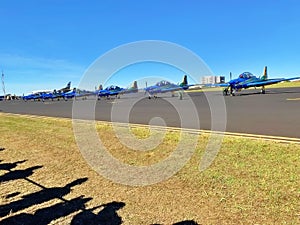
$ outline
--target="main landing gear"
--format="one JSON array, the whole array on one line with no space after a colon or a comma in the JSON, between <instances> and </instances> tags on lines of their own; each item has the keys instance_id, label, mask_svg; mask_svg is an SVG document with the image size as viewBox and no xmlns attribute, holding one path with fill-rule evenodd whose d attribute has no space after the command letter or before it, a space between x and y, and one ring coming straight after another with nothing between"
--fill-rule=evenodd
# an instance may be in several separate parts
<instances>
[{"instance_id":1,"label":"main landing gear","mask_svg":"<svg viewBox=\"0 0 300 225\"><path fill-rule=\"evenodd\" d=\"M235 96L236 89L229 87L225 87L227 88L224 88L223 92L223 96L226 96L230 94L230 96ZM263 94L267 93L266 92L265 86L262 86L260 93Z\"/></svg>"},{"instance_id":2,"label":"main landing gear","mask_svg":"<svg viewBox=\"0 0 300 225\"><path fill-rule=\"evenodd\" d=\"M155 99L159 98L158 97L157 95L153 95L154 100ZM152 97L150 94L148 97L148 99L151 99Z\"/></svg>"},{"instance_id":3,"label":"main landing gear","mask_svg":"<svg viewBox=\"0 0 300 225\"><path fill-rule=\"evenodd\" d=\"M265 94L265 86L262 86L261 93L261 94Z\"/></svg>"},{"instance_id":4,"label":"main landing gear","mask_svg":"<svg viewBox=\"0 0 300 225\"><path fill-rule=\"evenodd\" d=\"M235 89L234 89L231 87L227 87L225 88L224 88L223 92L223 96L226 96L230 94L230 96L235 96L235 91L236 93Z\"/></svg>"}]
</instances>

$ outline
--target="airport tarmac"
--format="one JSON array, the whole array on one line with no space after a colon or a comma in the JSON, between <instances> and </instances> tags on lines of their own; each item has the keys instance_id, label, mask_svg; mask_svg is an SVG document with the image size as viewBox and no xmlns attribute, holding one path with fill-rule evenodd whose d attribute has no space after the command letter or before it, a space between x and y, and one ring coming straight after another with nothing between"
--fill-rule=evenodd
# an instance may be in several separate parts
<instances>
[{"instance_id":1,"label":"airport tarmac","mask_svg":"<svg viewBox=\"0 0 300 225\"><path fill-rule=\"evenodd\" d=\"M260 94L258 89L247 90L243 91L237 96L232 97L228 96L223 97L221 91L197 92L191 92L184 95L183 100L179 100L178 97L171 97L171 93L167 93L156 99L149 99L143 93L123 95L120 99L104 99L97 101L91 98L87 100L66 101L62 100L47 101L43 102L39 101L31 101L25 102L21 100L0 102L0 112L7 113L41 115L46 116L72 118L72 110L75 116L81 119L94 118L101 121L127 122L141 124L168 125L166 126L210 130L217 130L230 132L300 138L300 88L276 88L272 89L267 89L266 94Z\"/></svg>"}]
</instances>

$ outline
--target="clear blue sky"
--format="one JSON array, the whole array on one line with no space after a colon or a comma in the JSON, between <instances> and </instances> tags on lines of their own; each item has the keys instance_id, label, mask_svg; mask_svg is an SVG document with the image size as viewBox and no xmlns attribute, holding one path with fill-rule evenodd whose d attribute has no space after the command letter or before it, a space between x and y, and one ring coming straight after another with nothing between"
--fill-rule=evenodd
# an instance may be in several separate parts
<instances>
[{"instance_id":1,"label":"clear blue sky","mask_svg":"<svg viewBox=\"0 0 300 225\"><path fill-rule=\"evenodd\" d=\"M53 89L63 87L68 81L72 81L72 86L77 86L85 70L100 56L111 49L127 43L143 40L159 40L173 42L189 49L202 58L215 75L225 75L228 81L230 71L236 76L244 71L249 71L258 76L262 74L264 65L268 66L270 78L300 76L300 0L200 0L153 0L149 1L131 0L122 1L110 0L92 1L74 0L2 0L0 4L0 26L1 30L0 41L0 69L3 69L5 75L6 93L24 94L37 89ZM172 80L181 81L181 71L173 75ZM124 85L128 83L126 75L117 85ZM139 66L139 71L144 70ZM157 70L162 69L158 65Z\"/></svg>"}]
</instances>

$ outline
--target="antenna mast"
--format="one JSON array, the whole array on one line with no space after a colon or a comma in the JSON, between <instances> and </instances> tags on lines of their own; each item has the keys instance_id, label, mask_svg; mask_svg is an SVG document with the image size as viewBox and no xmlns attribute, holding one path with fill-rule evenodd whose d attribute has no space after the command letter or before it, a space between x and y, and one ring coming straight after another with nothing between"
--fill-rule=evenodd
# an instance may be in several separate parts
<instances>
[{"instance_id":1,"label":"antenna mast","mask_svg":"<svg viewBox=\"0 0 300 225\"><path fill-rule=\"evenodd\" d=\"M4 76L3 69L2 72L2 87L4 95L4 100L6 100L6 93L5 89Z\"/></svg>"}]
</instances>

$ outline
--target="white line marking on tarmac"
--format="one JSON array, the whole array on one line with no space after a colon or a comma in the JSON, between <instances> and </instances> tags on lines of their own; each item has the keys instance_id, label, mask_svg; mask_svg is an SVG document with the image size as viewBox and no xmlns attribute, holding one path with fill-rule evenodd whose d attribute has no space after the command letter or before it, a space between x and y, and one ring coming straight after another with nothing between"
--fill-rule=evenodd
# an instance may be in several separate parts
<instances>
[{"instance_id":1,"label":"white line marking on tarmac","mask_svg":"<svg viewBox=\"0 0 300 225\"><path fill-rule=\"evenodd\" d=\"M288 98L285 100L292 101L299 101L300 99L300 98Z\"/></svg>"}]
</instances>

